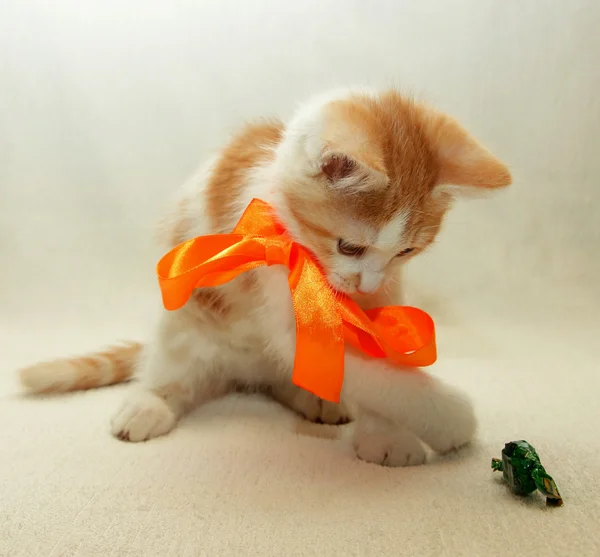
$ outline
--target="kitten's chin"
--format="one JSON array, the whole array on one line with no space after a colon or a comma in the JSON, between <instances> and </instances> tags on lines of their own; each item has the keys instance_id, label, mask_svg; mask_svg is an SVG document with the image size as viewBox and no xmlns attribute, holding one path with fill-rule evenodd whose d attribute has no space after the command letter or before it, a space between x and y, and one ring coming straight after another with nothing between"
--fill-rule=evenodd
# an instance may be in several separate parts
<instances>
[{"instance_id":1,"label":"kitten's chin","mask_svg":"<svg viewBox=\"0 0 600 557\"><path fill-rule=\"evenodd\" d=\"M334 291L337 293L352 297L360 296L360 294L356 289L352 289L334 288Z\"/></svg>"}]
</instances>

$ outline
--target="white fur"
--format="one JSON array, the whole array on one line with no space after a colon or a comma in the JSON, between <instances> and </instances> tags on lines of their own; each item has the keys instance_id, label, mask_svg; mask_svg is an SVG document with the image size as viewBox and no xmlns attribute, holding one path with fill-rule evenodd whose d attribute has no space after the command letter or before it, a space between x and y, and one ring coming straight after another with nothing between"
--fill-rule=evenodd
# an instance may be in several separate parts
<instances>
[{"instance_id":1,"label":"white fur","mask_svg":"<svg viewBox=\"0 0 600 557\"><path fill-rule=\"evenodd\" d=\"M398 239L403 237L408 219L407 213L403 211L399 214L382 228L377 238L375 247L393 253L395 253L398 247Z\"/></svg>"},{"instance_id":2,"label":"white fur","mask_svg":"<svg viewBox=\"0 0 600 557\"><path fill-rule=\"evenodd\" d=\"M406 428L366 411L362 411L354 432L354 445L358 457L365 461L383 464L389 466L409 466L423 464L426 459L426 454L423 446L417 437Z\"/></svg>"},{"instance_id":3,"label":"white fur","mask_svg":"<svg viewBox=\"0 0 600 557\"><path fill-rule=\"evenodd\" d=\"M49 390L58 391L66 391L70 390L77 376L76 370L76 366L69 362L61 360L54 362L48 362L43 366L35 365L20 371L20 375L21 381L27 390L34 392L44 392ZM112 374L112 365L109 370Z\"/></svg>"},{"instance_id":4,"label":"white fur","mask_svg":"<svg viewBox=\"0 0 600 557\"><path fill-rule=\"evenodd\" d=\"M295 320L287 279L287 270L282 267L256 269L257 287L249 294L239 295L238 279L221 287L223 293L236 304L224 325L192 302L176 312L164 312L139 367L140 389L134 390L112 421L112 430L115 435L134 442L169 432L186 409L202 400L225 393L232 381L275 386L290 385L295 348ZM471 405L458 393L421 371L396 369L383 361L367 360L349 352L346 357L343 399L360 407L355 443L357 454L363 459L389 465L419 464L424 461L424 453L417 437L437 451L444 452L467 443L475 432L475 422ZM319 141L319 112L324 100L320 100L302 109L289 126L273 162L248 173L246 190L241 199L235 201L235 214L229 224L233 225L251 199L257 197L272 204L292 235L301 233L282 200L278 176L312 172ZM378 248L362 260L340 257L335 272L342 283L349 273L360 272L361 278L359 289L375 292L383 279L385 267L396 252L397 246L391 240L395 234L401 234L404 224L401 216L380 234ZM191 236L207 233L202 194L210 168L198 173L193 189L188 185L183 193L191 202L188 210L195 223ZM180 386L161 399L153 393L174 383ZM373 234L364 228L356 234ZM314 405L314 397L303 397Z\"/></svg>"}]
</instances>

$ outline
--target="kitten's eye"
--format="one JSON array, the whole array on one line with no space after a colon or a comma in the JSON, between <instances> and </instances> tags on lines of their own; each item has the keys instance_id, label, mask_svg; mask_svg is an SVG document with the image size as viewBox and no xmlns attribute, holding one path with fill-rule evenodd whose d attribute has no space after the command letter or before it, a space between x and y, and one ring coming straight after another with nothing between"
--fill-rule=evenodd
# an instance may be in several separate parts
<instances>
[{"instance_id":1,"label":"kitten's eye","mask_svg":"<svg viewBox=\"0 0 600 557\"><path fill-rule=\"evenodd\" d=\"M348 243L341 239L338 240L337 248L339 253L346 256L361 257L366 251L366 247L358 246Z\"/></svg>"},{"instance_id":2,"label":"kitten's eye","mask_svg":"<svg viewBox=\"0 0 600 557\"><path fill-rule=\"evenodd\" d=\"M397 256L401 257L402 256L406 255L414 251L414 248L406 248L398 253Z\"/></svg>"}]
</instances>

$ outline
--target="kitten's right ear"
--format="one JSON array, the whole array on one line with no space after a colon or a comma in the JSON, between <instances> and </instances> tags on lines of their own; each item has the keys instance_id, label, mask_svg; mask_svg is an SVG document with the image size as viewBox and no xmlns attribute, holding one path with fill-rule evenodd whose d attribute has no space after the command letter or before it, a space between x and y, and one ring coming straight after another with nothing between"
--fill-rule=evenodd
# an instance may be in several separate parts
<instances>
[{"instance_id":1,"label":"kitten's right ear","mask_svg":"<svg viewBox=\"0 0 600 557\"><path fill-rule=\"evenodd\" d=\"M348 193L359 193L382 189L387 186L389 180L384 170L378 169L364 161L350 155L346 153L334 150L327 150L322 154L320 165L320 170L327 180L330 187L335 190L344 191Z\"/></svg>"},{"instance_id":2,"label":"kitten's right ear","mask_svg":"<svg viewBox=\"0 0 600 557\"><path fill-rule=\"evenodd\" d=\"M346 193L362 193L384 189L389 183L384 155L374 131L377 127L369 110L360 104L349 101L334 101L322 106L319 111L317 133L312 136L319 139L313 144L316 157L312 158L330 190Z\"/></svg>"}]
</instances>

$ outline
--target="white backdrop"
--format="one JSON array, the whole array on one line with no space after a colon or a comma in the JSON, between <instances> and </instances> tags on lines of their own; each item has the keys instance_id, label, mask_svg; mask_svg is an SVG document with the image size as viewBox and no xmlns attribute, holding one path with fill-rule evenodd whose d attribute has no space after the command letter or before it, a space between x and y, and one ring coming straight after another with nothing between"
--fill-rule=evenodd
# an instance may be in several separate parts
<instances>
[{"instance_id":1,"label":"white backdrop","mask_svg":"<svg viewBox=\"0 0 600 557\"><path fill-rule=\"evenodd\" d=\"M273 115L285 117L307 96L340 85L398 85L456 116L513 170L515 186L489 199L461 203L451 215L436 247L409 266L411 301L431 311L439 324L440 362L454 363L456 370L447 374L470 391L479 403L487 447L480 457L487 464L490 451L499 452L504 435L535 430L557 462L564 456L551 447L568 436L574 463L558 466L569 489L590 505L594 501L580 475L584 461L589 479L600 473L593 414L598 386L596 358L590 357L597 341L600 286L600 3L596 0L304 0L298 3L273 0L127 0L2 0L0 6L0 333L4 378L12 377L14 368L35 359L87 349L118 338L139 338L160 300L153 269L159 254L152 247L155 223L175 189L243 119ZM14 403L2 424L12 423L16 433L5 432L5 443L24 442L15 453L19 466L2 473L7 479L41 459L31 454L33 407ZM90 394L77 408L102 428L117 399L104 391ZM78 421L59 401L36 407L35 414L55 409L55 424ZM70 445L85 451L90 425L83 419ZM597 506L570 515L572 531L600 512ZM519 356L512 373L489 362L506 353ZM456 470L468 484L481 465L474 462ZM407 518L393 505L385 511L395 522L419 516L415 506ZM464 539L485 544L492 530L477 535L468 527ZM486 512L488 501L478 506L469 499L465 512ZM119 458L143 458L144 454L120 447ZM477 365L464 367L457 358L479 358ZM24 529L17 547L34 538ZM144 451L160 451L161 445L148 445ZM236 485L232 496L251 487ZM238 446L250 451L239 433ZM560 410L552 396L561 393ZM523 541L533 534L523 526Z\"/></svg>"},{"instance_id":2,"label":"white backdrop","mask_svg":"<svg viewBox=\"0 0 600 557\"><path fill-rule=\"evenodd\" d=\"M515 286L530 299L540 293L540 284L562 287L558 300L566 295L586 307L590 296L599 297L598 262L600 191L600 99L596 93L600 87L600 4L594 0L509 2L499 0L335 1L278 2L274 0L170 2L119 2L5 0L0 6L0 254L2 259L0 302L3 312L32 322L60 311L64 319L84 306L93 314L126 304L133 316L155 298L153 267L158 253L151 251L153 227L173 189L244 119L265 115L287 116L298 102L317 91L346 84L395 85L426 98L455 115L513 169L515 184L512 190L489 200L464 203L453 214L436 250L412 266L411 275L426 284L427 297L448 294L453 304L485 296L485 302L502 308L513 295Z\"/></svg>"}]
</instances>

